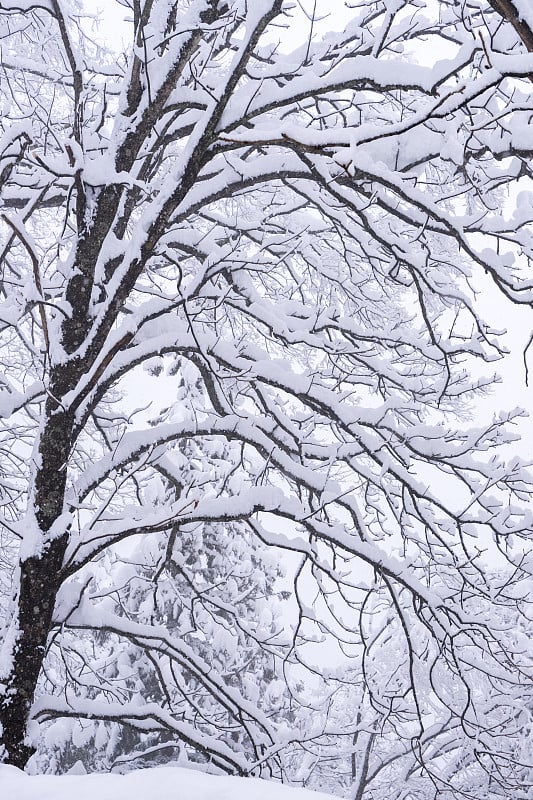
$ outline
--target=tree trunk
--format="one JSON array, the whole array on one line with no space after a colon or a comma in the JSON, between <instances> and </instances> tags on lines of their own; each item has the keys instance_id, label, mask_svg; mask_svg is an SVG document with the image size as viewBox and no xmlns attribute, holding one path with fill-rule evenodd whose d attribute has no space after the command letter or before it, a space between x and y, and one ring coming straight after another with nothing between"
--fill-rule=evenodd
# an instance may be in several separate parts
<instances>
[{"instance_id":1,"label":"tree trunk","mask_svg":"<svg viewBox=\"0 0 533 800\"><path fill-rule=\"evenodd\" d=\"M73 419L50 394L45 412L47 421L44 427L39 448L40 466L36 474L33 505L35 513L34 530L25 531L29 544L23 541L20 560L18 585L13 604L14 610L9 629L3 645L0 708L0 755L3 747L3 760L22 769L35 750L27 736L27 725L38 679L46 652L47 637L50 631L55 600L61 583L60 572L68 539L68 532L53 539L47 533L63 511L67 470L66 465L71 444Z\"/></svg>"},{"instance_id":2,"label":"tree trunk","mask_svg":"<svg viewBox=\"0 0 533 800\"><path fill-rule=\"evenodd\" d=\"M88 310L94 274L94 259L114 217L119 196L114 187L101 194L90 232L85 231L83 219L78 219L78 228L84 230L78 242L75 271L65 292L72 310L71 316L63 321L61 332L62 350L70 356L66 361L51 367L42 432L40 436L38 466L35 473L34 488L28 502L28 518L34 529L26 532L30 545L22 544L18 582L13 601L13 613L8 634L5 638L0 659L0 759L22 769L35 750L27 738L27 725L39 676L46 653L46 646L57 594L62 582L61 569L69 538L69 530L51 535L52 526L63 513L69 454L74 444L75 412L71 404L61 401L75 389L81 376L88 373L96 354L87 354L82 358L74 354L84 340L90 325Z\"/></svg>"},{"instance_id":3,"label":"tree trunk","mask_svg":"<svg viewBox=\"0 0 533 800\"><path fill-rule=\"evenodd\" d=\"M512 25L529 52L533 52L533 32L525 20L521 17L520 13L513 0L488 0L493 9ZM533 74L529 79L533 81Z\"/></svg>"}]
</instances>

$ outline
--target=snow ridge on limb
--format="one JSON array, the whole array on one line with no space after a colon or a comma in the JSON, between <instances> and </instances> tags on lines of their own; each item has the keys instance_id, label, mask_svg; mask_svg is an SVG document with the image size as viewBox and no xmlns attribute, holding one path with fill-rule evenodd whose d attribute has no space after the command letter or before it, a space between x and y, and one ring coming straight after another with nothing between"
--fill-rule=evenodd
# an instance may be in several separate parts
<instances>
[{"instance_id":1,"label":"snow ridge on limb","mask_svg":"<svg viewBox=\"0 0 533 800\"><path fill-rule=\"evenodd\" d=\"M226 772L242 775L247 775L246 762L221 741L201 733L191 725L185 724L163 710L160 705L148 703L144 705L134 704L130 707L126 704L99 703L95 701L77 699L75 712L67 701L51 697L36 702L34 712L36 718L51 719L60 716L92 719L96 717L108 721L119 720L123 723L143 732L168 731L198 751L205 754L213 764Z\"/></svg>"}]
</instances>

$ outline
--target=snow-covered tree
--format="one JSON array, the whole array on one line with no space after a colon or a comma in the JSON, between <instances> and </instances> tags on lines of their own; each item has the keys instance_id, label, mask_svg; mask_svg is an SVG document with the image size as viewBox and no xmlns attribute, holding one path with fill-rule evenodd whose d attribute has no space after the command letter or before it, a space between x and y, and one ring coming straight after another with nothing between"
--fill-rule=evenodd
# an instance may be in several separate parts
<instances>
[{"instance_id":1,"label":"snow-covered tree","mask_svg":"<svg viewBox=\"0 0 533 800\"><path fill-rule=\"evenodd\" d=\"M100 21L82 0L5 0L0 5L2 119L0 144L1 264L1 562L5 624L0 662L0 721L3 760L22 767L34 751L41 720L100 720L103 727L95 746L120 759L117 725L128 729L130 756L176 745L228 772L283 774L283 754L335 735L357 741L359 763L392 774L370 762L374 753L409 752L416 778L431 788L474 792L466 761L450 775L457 749L435 739L435 725L446 717L445 738L460 728L470 756L493 784L515 787L524 765L517 729L527 723L527 653L529 478L518 458L505 463L500 453L519 410L471 423L471 407L496 381L487 365L506 353L499 325L483 320L483 298L499 296L500 308L531 304L531 201L532 19L525 1L338 0L115 0ZM387 735L378 745L364 743L356 712L351 728L314 707L320 698L332 710L339 683L332 662L355 659L363 681L361 713Z\"/></svg>"},{"instance_id":2,"label":"snow-covered tree","mask_svg":"<svg viewBox=\"0 0 533 800\"><path fill-rule=\"evenodd\" d=\"M330 690L325 734L306 744L307 756L295 753L297 768L292 771L295 779L307 787L331 791L354 799L396 797L424 800L435 795L450 800L460 797L481 797L499 800L509 797L527 798L530 788L530 752L532 692L521 679L500 682L488 671L463 669L466 681L445 673L434 657L428 668L430 684L419 691L420 710L425 719L423 733L419 736L414 716L405 705L402 713L391 713L383 687L397 699L400 692L392 685L401 675L404 657L393 625L385 624L376 640L379 663L372 672L360 670L358 658L353 669L328 676ZM517 642L525 655L528 638L518 619L506 611L498 624L509 631L509 641L516 651ZM424 646L424 639L413 629L412 636L420 648ZM471 708L466 708L465 697L470 691ZM457 713L461 704L465 714ZM473 707L476 714L475 724L472 718Z\"/></svg>"}]
</instances>

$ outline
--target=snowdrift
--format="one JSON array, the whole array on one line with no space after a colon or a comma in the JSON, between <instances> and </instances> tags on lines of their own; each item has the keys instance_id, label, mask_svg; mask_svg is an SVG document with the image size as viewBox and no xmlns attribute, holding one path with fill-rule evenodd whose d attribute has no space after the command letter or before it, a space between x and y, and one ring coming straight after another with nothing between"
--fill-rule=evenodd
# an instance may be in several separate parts
<instances>
[{"instance_id":1,"label":"snowdrift","mask_svg":"<svg viewBox=\"0 0 533 800\"><path fill-rule=\"evenodd\" d=\"M290 787L258 779L208 775L200 772L182 768L141 769L124 775L102 774L50 776L51 775L29 776L14 767L0 764L0 797L4 800L333 800L333 796Z\"/></svg>"}]
</instances>

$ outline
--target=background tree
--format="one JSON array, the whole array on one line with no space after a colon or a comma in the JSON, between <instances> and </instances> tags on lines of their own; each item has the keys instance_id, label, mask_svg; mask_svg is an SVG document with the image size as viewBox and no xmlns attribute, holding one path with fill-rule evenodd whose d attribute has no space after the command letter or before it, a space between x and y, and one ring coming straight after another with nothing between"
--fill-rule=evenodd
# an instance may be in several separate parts
<instances>
[{"instance_id":1,"label":"background tree","mask_svg":"<svg viewBox=\"0 0 533 800\"><path fill-rule=\"evenodd\" d=\"M2 488L5 572L11 582L0 664L3 759L22 767L35 749L35 721L88 718L128 726L136 752L174 742L225 771L284 773L289 747L361 732L356 721L340 730L318 714L300 715L315 684L333 680L323 663L349 655L363 675L365 707L407 753L424 791L474 792L462 768L473 762L493 783L516 790L524 763L518 746L501 751L502 738L515 744L528 714L525 693L530 681L523 638L508 627L527 627L528 592L529 478L518 459L503 464L498 448L516 437L505 429L520 411L465 427L472 399L493 385L480 366L505 354L499 332L482 320L478 294L521 305L532 302L529 114L533 57L527 53L527 13L504 20L502 3L351 2L339 18L322 19L325 3L309 9L281 0L116 2L131 13L120 53L111 51L82 5L71 0L1 3L3 116L0 149L2 220ZM427 753L436 718L473 744L458 770L454 748ZM261 566L271 548L286 562L287 578ZM138 407L144 366L150 373L151 408ZM290 586L293 600L282 630L275 607ZM373 769L386 775L387 737L367 751L385 759ZM508 188L520 193L512 215L501 211Z\"/></svg>"}]
</instances>

